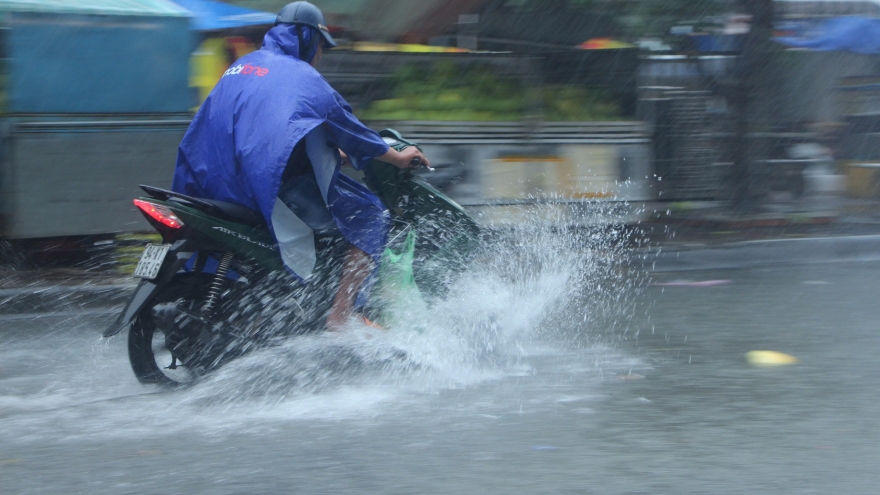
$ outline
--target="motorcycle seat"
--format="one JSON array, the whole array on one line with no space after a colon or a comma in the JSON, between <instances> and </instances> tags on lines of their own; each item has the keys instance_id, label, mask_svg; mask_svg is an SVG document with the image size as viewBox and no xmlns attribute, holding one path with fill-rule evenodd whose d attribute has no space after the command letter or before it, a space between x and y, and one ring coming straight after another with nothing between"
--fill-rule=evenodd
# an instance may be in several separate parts
<instances>
[{"instance_id":1,"label":"motorcycle seat","mask_svg":"<svg viewBox=\"0 0 880 495\"><path fill-rule=\"evenodd\" d=\"M256 211L238 204L214 200L203 199L201 200L213 205L222 211L227 216L231 219L244 223L254 225L264 223L266 222L262 214Z\"/></svg>"},{"instance_id":2,"label":"motorcycle seat","mask_svg":"<svg viewBox=\"0 0 880 495\"><path fill-rule=\"evenodd\" d=\"M218 216L225 219L239 222L251 225L257 225L264 224L265 220L262 214L249 208L233 203L202 198L196 198L183 194L151 186L144 185L140 185L141 189L148 193L153 197L165 201L174 201L191 207L195 207L212 215Z\"/></svg>"}]
</instances>

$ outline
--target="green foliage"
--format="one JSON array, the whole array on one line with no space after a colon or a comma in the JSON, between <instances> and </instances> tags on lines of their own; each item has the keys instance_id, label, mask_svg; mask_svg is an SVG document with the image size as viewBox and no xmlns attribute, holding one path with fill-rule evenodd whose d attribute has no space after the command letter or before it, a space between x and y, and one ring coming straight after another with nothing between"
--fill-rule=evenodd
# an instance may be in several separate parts
<instances>
[{"instance_id":1,"label":"green foliage","mask_svg":"<svg viewBox=\"0 0 880 495\"><path fill-rule=\"evenodd\" d=\"M581 86L569 85L552 85L541 88L545 111L544 115L546 120L555 121L587 121L620 120L620 110L607 92L601 89L589 89Z\"/></svg>"},{"instance_id":2,"label":"green foliage","mask_svg":"<svg viewBox=\"0 0 880 495\"><path fill-rule=\"evenodd\" d=\"M556 121L601 120L619 119L619 110L605 91L570 85L545 86L540 88L527 88L519 79L498 77L487 65L460 66L451 61L439 61L432 66L406 65L394 74L392 97L375 101L358 115L365 120L432 120L455 121L518 121L530 116Z\"/></svg>"}]
</instances>

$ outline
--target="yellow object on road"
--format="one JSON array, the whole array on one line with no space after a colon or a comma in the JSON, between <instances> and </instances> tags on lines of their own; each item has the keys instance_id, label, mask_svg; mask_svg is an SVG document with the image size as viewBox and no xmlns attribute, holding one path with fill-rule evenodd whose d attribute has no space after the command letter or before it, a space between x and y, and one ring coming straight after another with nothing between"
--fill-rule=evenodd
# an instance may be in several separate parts
<instances>
[{"instance_id":1,"label":"yellow object on road","mask_svg":"<svg viewBox=\"0 0 880 495\"><path fill-rule=\"evenodd\" d=\"M756 366L778 366L794 364L798 362L797 358L793 356L779 352L770 350L753 350L746 353L746 361L750 364Z\"/></svg>"}]
</instances>

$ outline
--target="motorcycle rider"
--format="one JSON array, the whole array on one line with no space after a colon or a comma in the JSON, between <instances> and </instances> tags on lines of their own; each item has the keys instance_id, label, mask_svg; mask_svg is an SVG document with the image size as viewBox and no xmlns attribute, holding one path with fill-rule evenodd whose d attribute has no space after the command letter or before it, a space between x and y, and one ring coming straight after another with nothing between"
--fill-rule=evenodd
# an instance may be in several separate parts
<instances>
[{"instance_id":1,"label":"motorcycle rider","mask_svg":"<svg viewBox=\"0 0 880 495\"><path fill-rule=\"evenodd\" d=\"M389 228L389 215L383 203L365 187L340 172L342 161L358 170L373 158L404 168L415 166L414 158L429 166L427 158L414 146L399 152L390 147L372 130L363 125L352 113L351 107L315 69L325 48L337 46L327 29L322 12L309 2L297 1L282 8L260 49L239 59L222 77L195 116L180 145L172 189L188 195L235 203L261 212L274 232L284 264L302 281L308 278L316 264L314 234L340 235L348 242L340 285L326 320L328 329L337 330L352 317L358 293L384 249Z\"/></svg>"}]
</instances>

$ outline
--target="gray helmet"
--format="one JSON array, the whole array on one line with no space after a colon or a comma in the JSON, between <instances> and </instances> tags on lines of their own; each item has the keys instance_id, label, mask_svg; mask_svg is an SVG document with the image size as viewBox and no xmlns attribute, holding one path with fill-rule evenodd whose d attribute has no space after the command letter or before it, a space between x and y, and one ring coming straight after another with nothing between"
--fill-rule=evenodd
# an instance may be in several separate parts
<instances>
[{"instance_id":1,"label":"gray helmet","mask_svg":"<svg viewBox=\"0 0 880 495\"><path fill-rule=\"evenodd\" d=\"M336 48L337 44L330 34L325 22L324 16L320 9L314 5L306 1L297 1L288 4L281 9L277 15L275 24L296 24L308 26L317 30L322 36L328 46Z\"/></svg>"}]
</instances>

